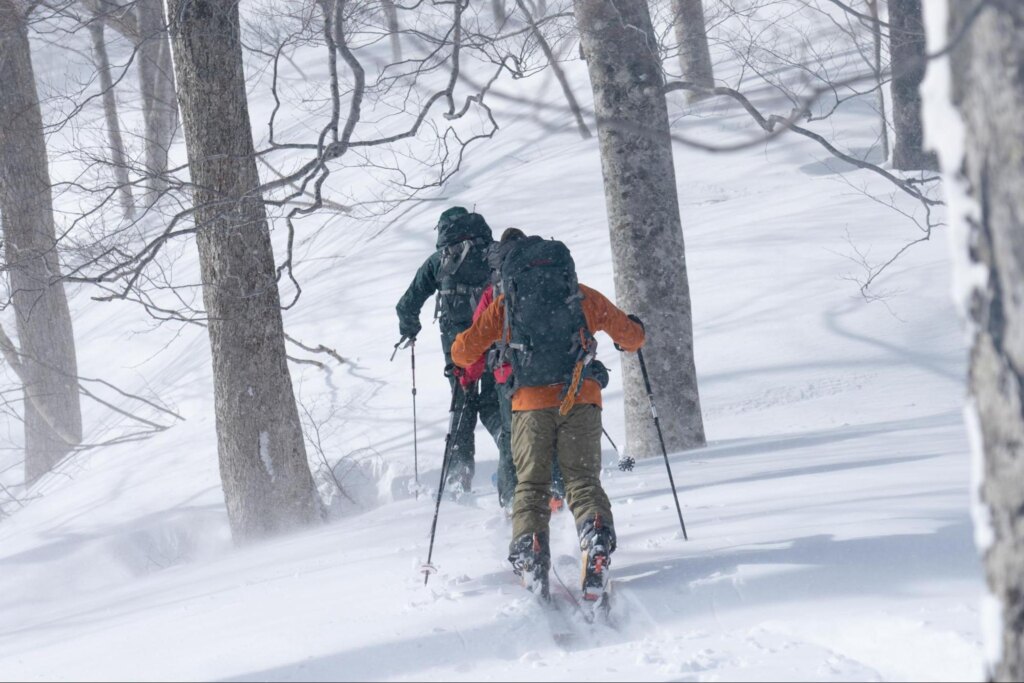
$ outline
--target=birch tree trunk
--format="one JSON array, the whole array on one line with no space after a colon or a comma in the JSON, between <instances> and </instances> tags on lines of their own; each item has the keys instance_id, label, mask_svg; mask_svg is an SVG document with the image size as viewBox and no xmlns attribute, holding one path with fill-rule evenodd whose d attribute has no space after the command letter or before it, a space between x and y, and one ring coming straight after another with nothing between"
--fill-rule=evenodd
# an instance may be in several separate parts
<instances>
[{"instance_id":1,"label":"birch tree trunk","mask_svg":"<svg viewBox=\"0 0 1024 683\"><path fill-rule=\"evenodd\" d=\"M137 0L135 6L138 36L137 45L140 87L142 93L145 131L145 162L149 180L147 190L147 202L152 205L167 187L168 154L178 128L178 112L173 67L162 0Z\"/></svg>"},{"instance_id":2,"label":"birch tree trunk","mask_svg":"<svg viewBox=\"0 0 1024 683\"><path fill-rule=\"evenodd\" d=\"M894 134L893 167L900 170L936 170L939 162L934 154L924 149L920 87L926 68L925 57L926 43L922 17L921 0L889 0L890 45L892 77L891 84Z\"/></svg>"},{"instance_id":3,"label":"birch tree trunk","mask_svg":"<svg viewBox=\"0 0 1024 683\"><path fill-rule=\"evenodd\" d=\"M682 71L682 80L708 88L714 87L714 77L707 36L703 4L702 0L672 0L673 25L679 48L679 55ZM687 101L694 102L706 96L702 93L691 91L686 92Z\"/></svg>"},{"instance_id":4,"label":"birch tree trunk","mask_svg":"<svg viewBox=\"0 0 1024 683\"><path fill-rule=\"evenodd\" d=\"M245 89L237 0L169 0L176 71L196 209L197 236L213 363L220 472L234 539L240 543L309 523L317 518L319 505L308 463L286 357L275 266L264 204L261 197Z\"/></svg>"},{"instance_id":5,"label":"birch tree trunk","mask_svg":"<svg viewBox=\"0 0 1024 683\"><path fill-rule=\"evenodd\" d=\"M640 315L649 333L644 351L669 451L677 451L705 445L693 350L691 308L668 119L661 69L647 3L634 0L574 0L575 14L593 89L618 303L625 311ZM661 453L635 355L626 355L623 362L624 374L628 452L642 457Z\"/></svg>"},{"instance_id":6,"label":"birch tree trunk","mask_svg":"<svg viewBox=\"0 0 1024 683\"><path fill-rule=\"evenodd\" d=\"M951 175L963 171L970 195L980 209L970 222L970 259L988 269L988 282L974 290L971 301L974 335L968 386L980 422L984 469L981 496L989 510L994 538L985 555L989 588L1002 605L1001 659L990 673L994 681L1024 681L1024 295L1024 69L1024 5L1016 2L995 2L984 10L953 54L954 100L966 125L965 155L962 168L946 168ZM954 35L976 3L948 2L953 20L950 35Z\"/></svg>"},{"instance_id":7,"label":"birch tree trunk","mask_svg":"<svg viewBox=\"0 0 1024 683\"><path fill-rule=\"evenodd\" d=\"M129 220L134 218L134 201L129 179L127 159L120 127L120 123L105 38L105 21L101 13L97 12L88 26L101 87L102 99L107 130L110 160L124 217Z\"/></svg>"},{"instance_id":8,"label":"birch tree trunk","mask_svg":"<svg viewBox=\"0 0 1024 683\"><path fill-rule=\"evenodd\" d=\"M60 277L47 154L25 20L20 6L11 0L0 0L0 193L0 218L3 228L5 266L8 273L20 347L16 369L24 385L25 457L25 481L31 483L47 472L81 441L82 425L75 344L67 299Z\"/></svg>"}]
</instances>

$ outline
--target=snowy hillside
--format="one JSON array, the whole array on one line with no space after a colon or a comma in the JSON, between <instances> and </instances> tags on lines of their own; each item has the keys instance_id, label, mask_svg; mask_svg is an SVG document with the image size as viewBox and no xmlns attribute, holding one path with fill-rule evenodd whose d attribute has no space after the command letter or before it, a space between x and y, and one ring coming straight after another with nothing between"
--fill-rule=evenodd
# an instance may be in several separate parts
<instances>
[{"instance_id":1,"label":"snowy hillside","mask_svg":"<svg viewBox=\"0 0 1024 683\"><path fill-rule=\"evenodd\" d=\"M962 418L965 348L951 297L945 235L907 251L877 285L885 300L868 304L858 292L854 247L882 261L916 235L909 221L857 189L887 190L884 180L830 160L813 142L792 135L740 153L712 154L677 145L675 157L695 320L697 367L710 447L671 457L690 540L681 539L662 461L642 461L633 473L618 473L609 447L605 480L617 517L619 549L614 558L614 600L610 625L583 624L564 599L559 614L546 613L518 584L504 557L511 530L490 483L497 449L480 428L475 497L442 504L435 558L440 571L425 589L417 568L426 556L433 500L410 492L413 464L408 354L387 361L398 335L393 306L432 247L437 213L451 204L474 206L498 232L509 225L566 241L574 253L582 282L614 295L597 142L580 140L567 116L543 113L506 119L494 139L478 144L448 186L379 220L360 222L324 213L325 230L298 246L302 299L284 315L288 333L308 344L331 346L349 361L329 369L292 365L296 390L340 474L353 499L325 526L239 550L232 548L217 467L208 340L202 327L157 326L133 303L97 304L86 287L71 291L82 374L153 392L186 419L152 439L88 452L36 484L31 502L0 523L0 679L409 680L965 680L982 675L978 606L983 584L970 521L968 444ZM429 302L418 350L420 476L427 491L436 486L447 422L448 391ZM686 116L681 97L671 106L676 126L691 139L726 140L755 129L744 112L716 101L700 105L700 117ZM572 521L566 512L553 518L553 551L560 577L573 586L579 567ZM869 103L852 102L830 121L848 147L872 145ZM621 443L624 430L618 354L601 338L602 358L613 372L603 414L609 433ZM109 413L91 405L85 420L99 436ZM557 86L538 76L535 96L557 103ZM195 272L194 246L186 246L176 268ZM255 121L274 105L254 100ZM586 84L585 68L575 63L574 83Z\"/></svg>"}]
</instances>

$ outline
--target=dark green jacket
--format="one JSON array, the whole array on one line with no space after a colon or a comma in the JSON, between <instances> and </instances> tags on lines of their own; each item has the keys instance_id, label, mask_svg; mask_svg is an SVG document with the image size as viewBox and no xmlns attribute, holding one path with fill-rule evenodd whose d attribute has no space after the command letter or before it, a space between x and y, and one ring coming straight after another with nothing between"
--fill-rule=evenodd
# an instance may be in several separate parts
<instances>
[{"instance_id":1,"label":"dark green jacket","mask_svg":"<svg viewBox=\"0 0 1024 683\"><path fill-rule=\"evenodd\" d=\"M399 318L400 334L409 337L416 337L422 328L419 320L422 307L426 300L436 293L438 286L438 276L441 264L441 254L438 250L430 256L417 271L413 280L406 291L397 304L396 309Z\"/></svg>"},{"instance_id":2,"label":"dark green jacket","mask_svg":"<svg viewBox=\"0 0 1024 683\"><path fill-rule=\"evenodd\" d=\"M449 351L454 338L460 333L471 326L473 312L483 290L489 282L490 270L479 251L473 252L474 256L461 262L454 274L446 274L443 270L443 259L442 250L438 250L428 258L418 270L412 282L395 307L399 318L400 334L407 337L416 337L421 330L420 317L422 306L433 295L439 295L434 314L438 320L446 360L450 362Z\"/></svg>"}]
</instances>

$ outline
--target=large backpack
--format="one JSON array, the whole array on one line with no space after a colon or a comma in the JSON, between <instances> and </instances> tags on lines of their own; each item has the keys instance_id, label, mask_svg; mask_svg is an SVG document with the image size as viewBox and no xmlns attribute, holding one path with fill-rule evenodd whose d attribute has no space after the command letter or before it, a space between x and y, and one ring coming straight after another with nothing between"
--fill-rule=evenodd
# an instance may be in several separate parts
<instances>
[{"instance_id":1,"label":"large backpack","mask_svg":"<svg viewBox=\"0 0 1024 683\"><path fill-rule=\"evenodd\" d=\"M502 355L513 367L514 388L565 383L564 399L569 396L570 407L582 384L582 379L590 374L589 366L596 352L596 341L590 332L582 307L582 300L573 260L568 248L560 241L530 237L518 241L504 259L501 268L501 288L504 295L505 316Z\"/></svg>"},{"instance_id":2,"label":"large backpack","mask_svg":"<svg viewBox=\"0 0 1024 683\"><path fill-rule=\"evenodd\" d=\"M474 310L489 280L490 269L486 261L486 251L493 241L491 230L480 214L466 213L439 224L437 246L442 258L437 278L439 287L435 315L445 325L462 330L471 324Z\"/></svg>"}]
</instances>

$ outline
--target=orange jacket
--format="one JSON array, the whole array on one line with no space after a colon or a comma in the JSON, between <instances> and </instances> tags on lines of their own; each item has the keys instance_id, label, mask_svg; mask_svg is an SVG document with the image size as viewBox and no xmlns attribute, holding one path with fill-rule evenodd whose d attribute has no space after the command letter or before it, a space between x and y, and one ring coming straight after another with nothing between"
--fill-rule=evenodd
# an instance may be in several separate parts
<instances>
[{"instance_id":1,"label":"orange jacket","mask_svg":"<svg viewBox=\"0 0 1024 683\"><path fill-rule=\"evenodd\" d=\"M613 341L627 351L634 352L644 345L644 332L642 326L631 320L602 294L581 284L580 289L583 295L582 309L592 335L602 330L609 335ZM504 319L504 296L499 296L475 322L471 327L458 335L451 347L451 355L454 362L464 368L471 366L485 351L501 337ZM520 387L513 396L513 411L525 411L559 407L563 384L535 387ZM601 405L601 386L593 379L586 379L575 403Z\"/></svg>"}]
</instances>

